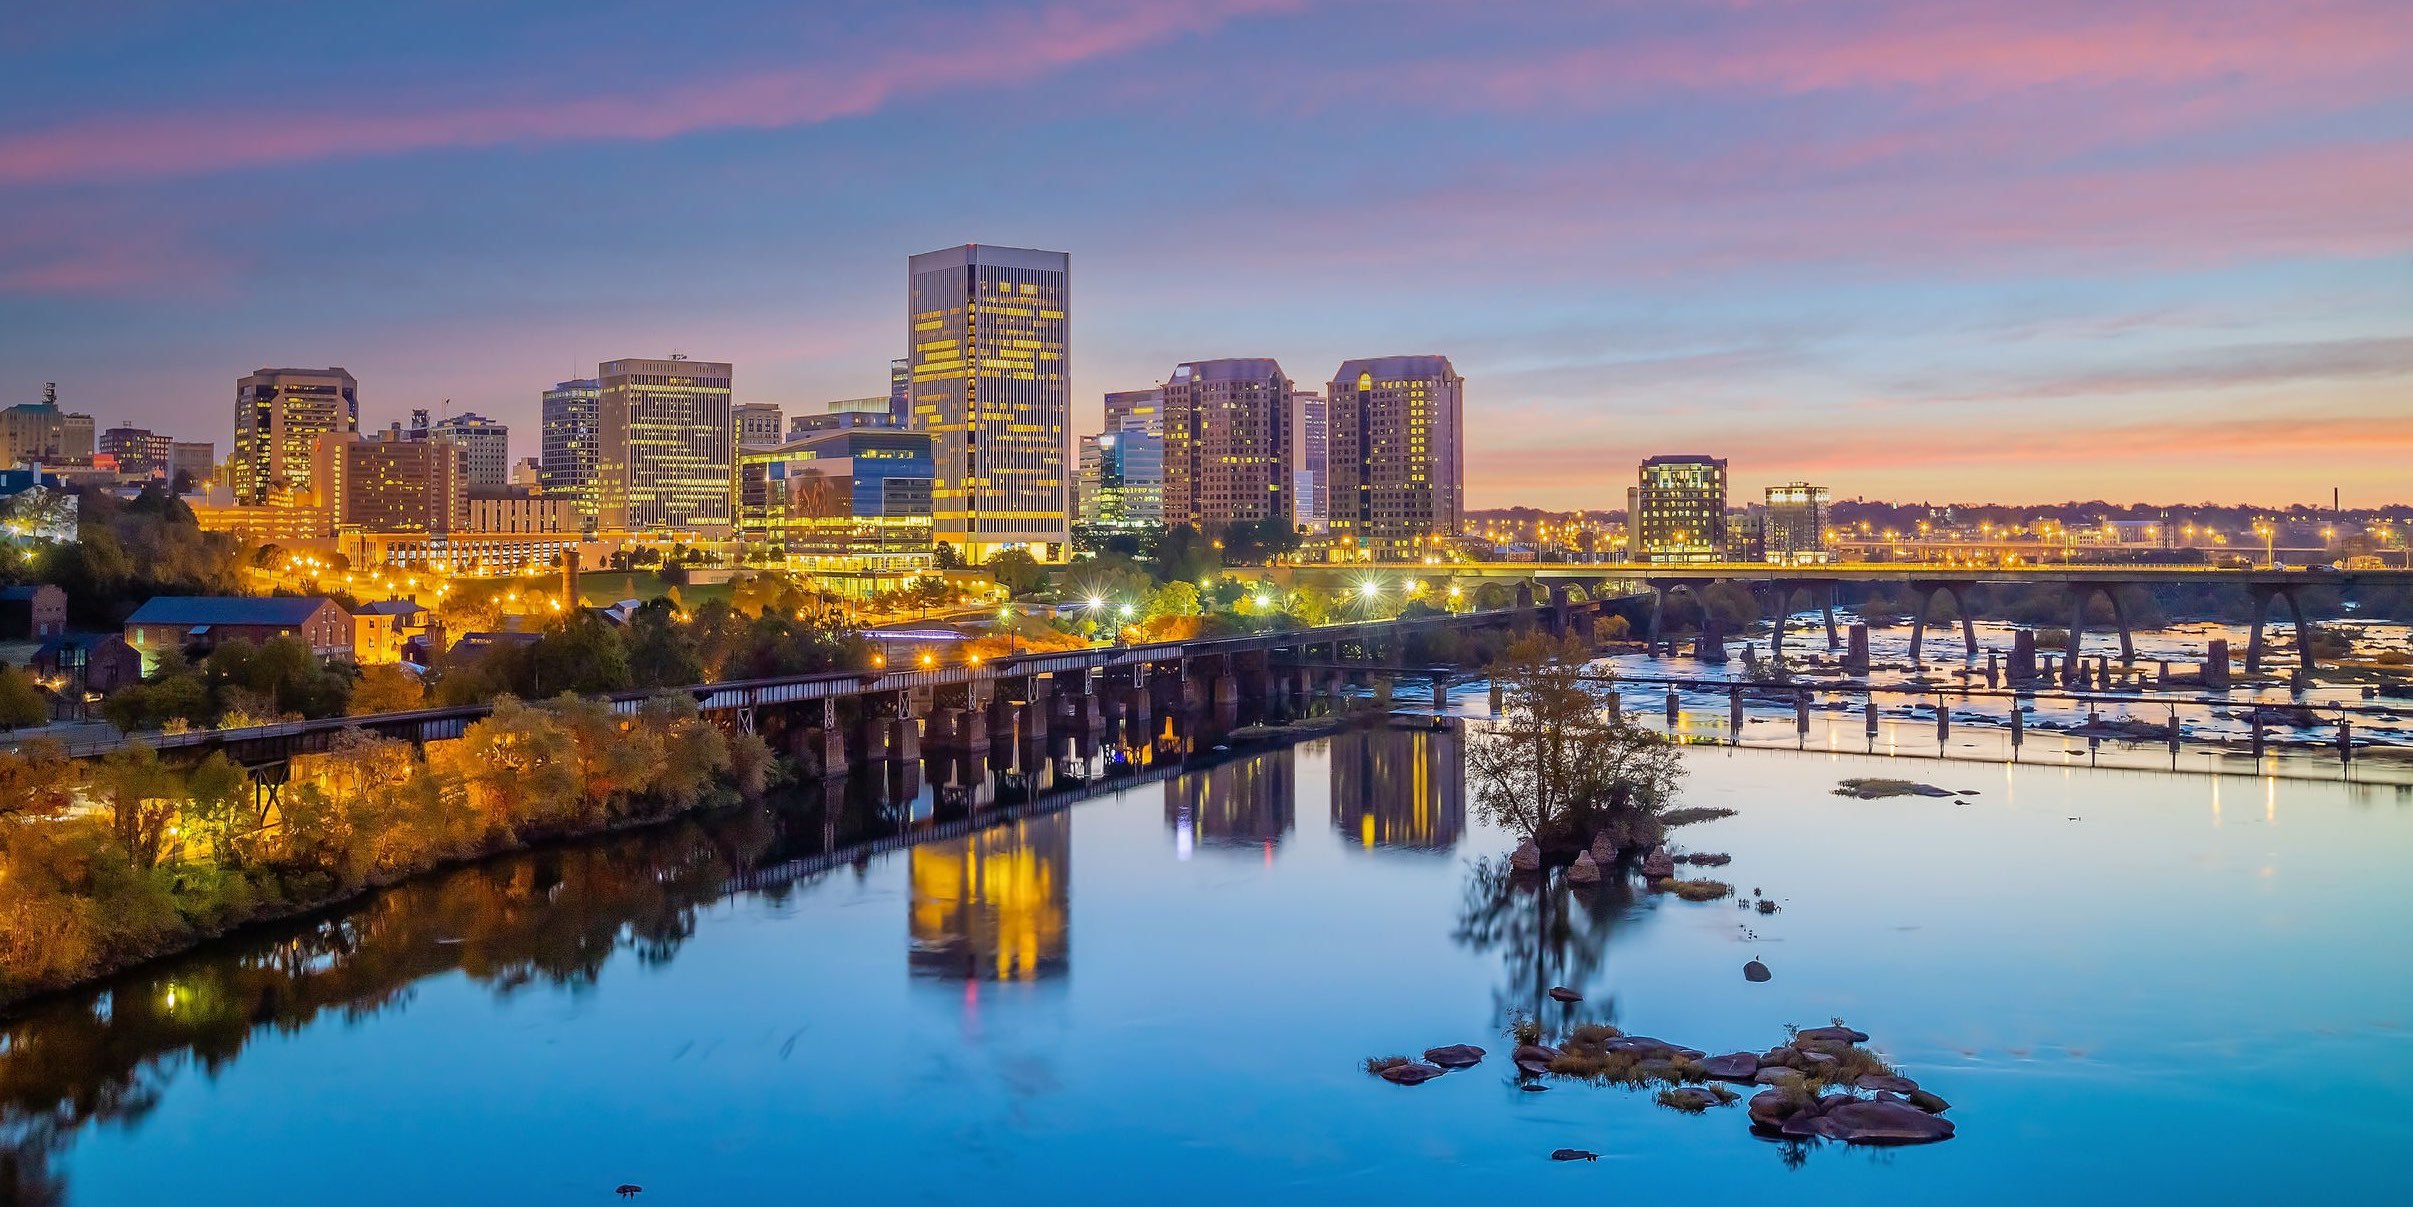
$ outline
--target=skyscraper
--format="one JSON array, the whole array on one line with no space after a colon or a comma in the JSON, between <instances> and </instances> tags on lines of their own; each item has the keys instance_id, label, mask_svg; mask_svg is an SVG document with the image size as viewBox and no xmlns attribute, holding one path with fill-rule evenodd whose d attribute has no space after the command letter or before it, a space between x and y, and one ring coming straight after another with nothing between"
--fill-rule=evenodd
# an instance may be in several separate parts
<instances>
[{"instance_id":1,"label":"skyscraper","mask_svg":"<svg viewBox=\"0 0 2413 1207\"><path fill-rule=\"evenodd\" d=\"M911 358L899 358L890 362L889 405L891 424L900 427L910 426L912 382Z\"/></svg>"},{"instance_id":2,"label":"skyscraper","mask_svg":"<svg viewBox=\"0 0 2413 1207\"><path fill-rule=\"evenodd\" d=\"M1143 390L1107 392L1104 397L1104 432L1117 432L1125 429L1127 419L1134 418L1140 419L1146 432L1162 435L1165 386L1159 385Z\"/></svg>"},{"instance_id":3,"label":"skyscraper","mask_svg":"<svg viewBox=\"0 0 2413 1207\"><path fill-rule=\"evenodd\" d=\"M739 448L748 449L775 448L783 441L783 411L777 403L752 402L738 405L734 408Z\"/></svg>"},{"instance_id":4,"label":"skyscraper","mask_svg":"<svg viewBox=\"0 0 2413 1207\"><path fill-rule=\"evenodd\" d=\"M1445 355L1411 355L1346 361L1335 374L1327 392L1327 522L1333 538L1358 556L1378 560L1415 560L1438 552L1458 531L1463 515L1463 381Z\"/></svg>"},{"instance_id":5,"label":"skyscraper","mask_svg":"<svg viewBox=\"0 0 2413 1207\"><path fill-rule=\"evenodd\" d=\"M469 487L490 489L507 485L510 467L508 425L472 412L439 419L432 427L432 439L454 443L465 450Z\"/></svg>"},{"instance_id":6,"label":"skyscraper","mask_svg":"<svg viewBox=\"0 0 2413 1207\"><path fill-rule=\"evenodd\" d=\"M327 511L335 527L371 533L450 533L466 525L469 447L453 441L409 438L398 425L366 439L353 432L326 433L313 441L315 504Z\"/></svg>"},{"instance_id":7,"label":"skyscraper","mask_svg":"<svg viewBox=\"0 0 2413 1207\"><path fill-rule=\"evenodd\" d=\"M932 433L936 470L934 509L936 538L975 563L1008 548L1024 547L1042 560L1059 560L1069 551L1068 254L982 245L966 245L912 256L909 264L908 335L912 427Z\"/></svg>"},{"instance_id":8,"label":"skyscraper","mask_svg":"<svg viewBox=\"0 0 2413 1207\"><path fill-rule=\"evenodd\" d=\"M1829 503L1829 488L1800 482L1765 488L1764 558L1769 562L1787 564L1823 563L1829 560L1826 526Z\"/></svg>"},{"instance_id":9,"label":"skyscraper","mask_svg":"<svg viewBox=\"0 0 2413 1207\"><path fill-rule=\"evenodd\" d=\"M1638 485L1629 491L1628 524L1630 546L1637 561L1658 563L1713 562L1721 557L1725 537L1727 494L1727 461L1696 454L1651 456L1640 464Z\"/></svg>"},{"instance_id":10,"label":"skyscraper","mask_svg":"<svg viewBox=\"0 0 2413 1207\"><path fill-rule=\"evenodd\" d=\"M165 472L172 439L126 423L100 433L96 451L114 458L120 473L140 475L147 475Z\"/></svg>"},{"instance_id":11,"label":"skyscraper","mask_svg":"<svg viewBox=\"0 0 2413 1207\"><path fill-rule=\"evenodd\" d=\"M599 386L593 378L564 381L543 393L541 418L540 483L547 494L573 497L583 524L591 531L597 522L598 509L595 489L596 433Z\"/></svg>"},{"instance_id":12,"label":"skyscraper","mask_svg":"<svg viewBox=\"0 0 2413 1207\"><path fill-rule=\"evenodd\" d=\"M1293 458L1292 491L1296 527L1321 534L1328 528L1328 402L1320 392L1294 390L1293 409Z\"/></svg>"},{"instance_id":13,"label":"skyscraper","mask_svg":"<svg viewBox=\"0 0 2413 1207\"><path fill-rule=\"evenodd\" d=\"M596 489L599 527L605 531L626 531L699 529L725 533L731 522L735 436L730 363L694 361L676 353L667 359L625 359L603 363L598 370Z\"/></svg>"},{"instance_id":14,"label":"skyscraper","mask_svg":"<svg viewBox=\"0 0 2413 1207\"><path fill-rule=\"evenodd\" d=\"M1268 358L1237 358L1183 363L1164 386L1164 523L1189 524L1211 533L1237 522L1276 521L1286 527L1292 523L1292 384L1275 361Z\"/></svg>"},{"instance_id":15,"label":"skyscraper","mask_svg":"<svg viewBox=\"0 0 2413 1207\"><path fill-rule=\"evenodd\" d=\"M289 504L314 498L318 492L312 479L315 441L321 434L358 432L357 381L345 369L264 368L239 379L230 474L234 498L240 505Z\"/></svg>"}]
</instances>

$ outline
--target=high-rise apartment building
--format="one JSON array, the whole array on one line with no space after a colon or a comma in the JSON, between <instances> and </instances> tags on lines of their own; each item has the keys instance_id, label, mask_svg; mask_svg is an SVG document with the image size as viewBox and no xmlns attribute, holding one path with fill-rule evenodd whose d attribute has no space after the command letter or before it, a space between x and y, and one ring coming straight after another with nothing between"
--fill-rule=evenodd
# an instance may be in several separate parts
<instances>
[{"instance_id":1,"label":"high-rise apartment building","mask_svg":"<svg viewBox=\"0 0 2413 1207\"><path fill-rule=\"evenodd\" d=\"M1129 419L1139 419L1145 431L1162 435L1165 386L1159 385L1143 390L1107 392L1104 396L1104 415L1103 432L1116 432L1124 430Z\"/></svg>"},{"instance_id":2,"label":"high-rise apartment building","mask_svg":"<svg viewBox=\"0 0 2413 1207\"><path fill-rule=\"evenodd\" d=\"M1783 564L1823 563L1829 560L1827 529L1830 491L1826 487L1796 482L1766 488L1762 533L1765 561Z\"/></svg>"},{"instance_id":3,"label":"high-rise apartment building","mask_svg":"<svg viewBox=\"0 0 2413 1207\"><path fill-rule=\"evenodd\" d=\"M326 433L317 438L313 448L315 499L337 528L370 533L449 533L465 527L468 511L468 448L450 441L407 438L399 425L365 439L353 432Z\"/></svg>"},{"instance_id":4,"label":"high-rise apartment building","mask_svg":"<svg viewBox=\"0 0 2413 1207\"><path fill-rule=\"evenodd\" d=\"M1715 562L1722 556L1726 533L1727 463L1724 459L1689 454L1654 456L1640 463L1638 485L1629 489L1628 516L1629 543L1635 560L1654 563Z\"/></svg>"},{"instance_id":5,"label":"high-rise apartment building","mask_svg":"<svg viewBox=\"0 0 2413 1207\"><path fill-rule=\"evenodd\" d=\"M1463 417L1464 382L1445 355L1409 355L1346 361L1336 372L1327 390L1327 525L1337 545L1351 557L1400 562L1434 556L1458 533L1464 510Z\"/></svg>"},{"instance_id":6,"label":"high-rise apartment building","mask_svg":"<svg viewBox=\"0 0 2413 1207\"><path fill-rule=\"evenodd\" d=\"M774 448L783 442L783 428L784 420L782 408L775 403L754 402L737 405L734 410L739 448Z\"/></svg>"},{"instance_id":7,"label":"high-rise apartment building","mask_svg":"<svg viewBox=\"0 0 2413 1207\"><path fill-rule=\"evenodd\" d=\"M1059 560L1069 552L1069 255L1060 252L966 244L910 257L908 335L911 382L911 427L932 433L936 471L934 514L936 536L971 562L1010 548L1025 548L1042 560Z\"/></svg>"},{"instance_id":8,"label":"high-rise apartment building","mask_svg":"<svg viewBox=\"0 0 2413 1207\"><path fill-rule=\"evenodd\" d=\"M508 484L510 470L509 433L507 424L473 413L443 417L432 425L429 438L454 443L466 451L470 487L486 489L500 488Z\"/></svg>"},{"instance_id":9,"label":"high-rise apartment building","mask_svg":"<svg viewBox=\"0 0 2413 1207\"><path fill-rule=\"evenodd\" d=\"M1164 388L1164 523L1187 524L1211 533L1238 522L1292 522L1292 384L1276 362L1269 358L1235 358L1179 364Z\"/></svg>"},{"instance_id":10,"label":"high-rise apartment building","mask_svg":"<svg viewBox=\"0 0 2413 1207\"><path fill-rule=\"evenodd\" d=\"M691 530L723 534L730 524L735 442L730 363L694 361L675 354L667 360L627 359L599 365L596 482L599 526L606 531Z\"/></svg>"},{"instance_id":11,"label":"high-rise apartment building","mask_svg":"<svg viewBox=\"0 0 2413 1207\"><path fill-rule=\"evenodd\" d=\"M1321 533L1328 531L1329 492L1328 457L1328 401L1321 392L1293 391L1293 450L1292 494L1294 506L1294 526L1310 532Z\"/></svg>"},{"instance_id":12,"label":"high-rise apartment building","mask_svg":"<svg viewBox=\"0 0 2413 1207\"><path fill-rule=\"evenodd\" d=\"M542 394L540 482L547 494L562 495L574 499L583 524L591 531L596 525L598 513L595 484L599 387L593 378L562 381Z\"/></svg>"},{"instance_id":13,"label":"high-rise apartment building","mask_svg":"<svg viewBox=\"0 0 2413 1207\"><path fill-rule=\"evenodd\" d=\"M322 435L358 432L357 381L346 370L335 369L265 368L239 379L235 413L235 434L230 476L235 501L243 505L290 504L315 497L318 492L312 477L316 439Z\"/></svg>"}]
</instances>

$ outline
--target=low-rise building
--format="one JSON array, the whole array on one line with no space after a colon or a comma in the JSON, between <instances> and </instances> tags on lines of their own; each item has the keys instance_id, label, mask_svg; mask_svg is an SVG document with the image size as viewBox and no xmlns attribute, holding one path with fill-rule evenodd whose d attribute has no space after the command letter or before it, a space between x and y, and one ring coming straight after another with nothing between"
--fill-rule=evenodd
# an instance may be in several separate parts
<instances>
[{"instance_id":1,"label":"low-rise building","mask_svg":"<svg viewBox=\"0 0 2413 1207\"><path fill-rule=\"evenodd\" d=\"M0 589L0 640L45 640L63 635L66 630L67 596L63 590L52 584L29 584Z\"/></svg>"},{"instance_id":2,"label":"low-rise building","mask_svg":"<svg viewBox=\"0 0 2413 1207\"><path fill-rule=\"evenodd\" d=\"M107 695L142 678L144 671L142 656L117 633L81 633L58 636L42 644L31 663L34 674L63 698L79 704L87 699Z\"/></svg>"},{"instance_id":3,"label":"low-rise building","mask_svg":"<svg viewBox=\"0 0 2413 1207\"><path fill-rule=\"evenodd\" d=\"M830 585L872 591L889 589L928 569L934 561L932 494L933 479L932 438L928 433L875 426L813 433L774 449L743 452L738 461L739 538L747 559L837 581Z\"/></svg>"},{"instance_id":4,"label":"low-rise building","mask_svg":"<svg viewBox=\"0 0 2413 1207\"><path fill-rule=\"evenodd\" d=\"M416 602L404 598L367 603L353 613L356 659L363 664L401 662L412 639L430 633L431 613Z\"/></svg>"},{"instance_id":5,"label":"low-rise building","mask_svg":"<svg viewBox=\"0 0 2413 1207\"><path fill-rule=\"evenodd\" d=\"M277 637L298 637L322 658L350 660L354 655L354 625L352 616L333 600L322 597L212 597L160 596L147 601L126 620L123 638L141 657L144 674L151 673L170 649L199 657L229 641L240 640L260 644Z\"/></svg>"}]
</instances>

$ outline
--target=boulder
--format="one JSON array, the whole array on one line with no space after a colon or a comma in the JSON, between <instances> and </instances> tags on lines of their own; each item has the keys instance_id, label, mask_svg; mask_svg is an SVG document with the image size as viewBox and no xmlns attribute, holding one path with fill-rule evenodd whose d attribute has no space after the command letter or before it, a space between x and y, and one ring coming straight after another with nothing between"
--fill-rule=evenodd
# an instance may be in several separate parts
<instances>
[{"instance_id":1,"label":"boulder","mask_svg":"<svg viewBox=\"0 0 2413 1207\"><path fill-rule=\"evenodd\" d=\"M1764 983L1772 980L1772 973L1766 965L1757 959L1747 961L1743 971L1747 981L1753 983Z\"/></svg>"},{"instance_id":2,"label":"boulder","mask_svg":"<svg viewBox=\"0 0 2413 1207\"><path fill-rule=\"evenodd\" d=\"M1906 1094L1919 1088L1915 1082L1905 1077L1880 1074L1867 1074L1858 1078L1855 1083L1858 1088L1871 1091L1891 1091L1898 1094Z\"/></svg>"},{"instance_id":3,"label":"boulder","mask_svg":"<svg viewBox=\"0 0 2413 1207\"><path fill-rule=\"evenodd\" d=\"M1820 1135L1858 1145L1895 1145L1930 1143L1952 1138L1956 1126L1949 1121L1902 1103L1852 1099L1822 1111L1816 1119Z\"/></svg>"},{"instance_id":4,"label":"boulder","mask_svg":"<svg viewBox=\"0 0 2413 1207\"><path fill-rule=\"evenodd\" d=\"M1646 878L1654 880L1673 877L1675 870L1675 862L1663 846L1653 848L1643 861L1642 872Z\"/></svg>"},{"instance_id":5,"label":"boulder","mask_svg":"<svg viewBox=\"0 0 2413 1207\"><path fill-rule=\"evenodd\" d=\"M1542 856L1539 847L1532 839L1528 838L1519 844L1510 857L1510 865L1513 870L1523 872L1536 872L1541 868Z\"/></svg>"},{"instance_id":6,"label":"boulder","mask_svg":"<svg viewBox=\"0 0 2413 1207\"><path fill-rule=\"evenodd\" d=\"M1520 1084L1519 1088L1526 1092L1545 1092L1550 1088L1547 1084L1536 1081L1527 1081Z\"/></svg>"},{"instance_id":7,"label":"boulder","mask_svg":"<svg viewBox=\"0 0 2413 1207\"><path fill-rule=\"evenodd\" d=\"M1794 1034L1795 1041L1836 1042L1848 1044L1864 1042L1871 1038L1868 1034L1846 1026L1837 1025L1802 1029Z\"/></svg>"},{"instance_id":8,"label":"boulder","mask_svg":"<svg viewBox=\"0 0 2413 1207\"><path fill-rule=\"evenodd\" d=\"M1590 1162L1598 1160L1598 1154L1588 1150L1568 1148L1555 1149L1551 1154L1551 1160L1564 1162L1577 1161L1585 1161Z\"/></svg>"},{"instance_id":9,"label":"boulder","mask_svg":"<svg viewBox=\"0 0 2413 1207\"><path fill-rule=\"evenodd\" d=\"M1759 1062L1756 1056L1746 1052L1737 1052L1708 1058L1699 1062L1699 1069L1703 1076L1715 1079L1745 1083L1753 1082L1759 1071Z\"/></svg>"},{"instance_id":10,"label":"boulder","mask_svg":"<svg viewBox=\"0 0 2413 1207\"><path fill-rule=\"evenodd\" d=\"M1798 1071L1779 1066L1764 1066L1759 1068L1753 1079L1754 1083L1781 1088L1801 1087L1805 1079Z\"/></svg>"},{"instance_id":11,"label":"boulder","mask_svg":"<svg viewBox=\"0 0 2413 1207\"><path fill-rule=\"evenodd\" d=\"M1458 1069L1472 1067L1480 1063L1486 1053L1483 1048L1462 1044L1455 1044L1427 1049L1423 1054L1425 1061L1444 1069Z\"/></svg>"},{"instance_id":12,"label":"boulder","mask_svg":"<svg viewBox=\"0 0 2413 1207\"><path fill-rule=\"evenodd\" d=\"M1414 1062L1410 1062L1385 1069L1380 1075L1384 1080L1401 1085L1413 1086L1444 1075L1444 1070L1433 1065Z\"/></svg>"},{"instance_id":13,"label":"boulder","mask_svg":"<svg viewBox=\"0 0 2413 1207\"><path fill-rule=\"evenodd\" d=\"M1563 986L1554 986L1547 991L1549 997L1556 1002L1572 1004L1584 1000L1579 992Z\"/></svg>"},{"instance_id":14,"label":"boulder","mask_svg":"<svg viewBox=\"0 0 2413 1207\"><path fill-rule=\"evenodd\" d=\"M1796 1066L1811 1070L1820 1070L1834 1066L1839 1062L1836 1056L1820 1052L1801 1052L1795 1056Z\"/></svg>"},{"instance_id":15,"label":"boulder","mask_svg":"<svg viewBox=\"0 0 2413 1207\"><path fill-rule=\"evenodd\" d=\"M1904 1093L1908 1104L1917 1109L1932 1114L1942 1114L1950 1109L1950 1104L1939 1096L1923 1089L1915 1088Z\"/></svg>"},{"instance_id":16,"label":"boulder","mask_svg":"<svg viewBox=\"0 0 2413 1207\"><path fill-rule=\"evenodd\" d=\"M1584 884L1598 883L1601 878L1600 866L1587 850L1579 854L1566 875L1571 883Z\"/></svg>"},{"instance_id":17,"label":"boulder","mask_svg":"<svg viewBox=\"0 0 2413 1207\"><path fill-rule=\"evenodd\" d=\"M1694 1086L1667 1090L1661 1093L1658 1100L1663 1104L1677 1110L1696 1113L1717 1105L1721 1102L1717 1095L1709 1090Z\"/></svg>"},{"instance_id":18,"label":"boulder","mask_svg":"<svg viewBox=\"0 0 2413 1207\"><path fill-rule=\"evenodd\" d=\"M1678 1046L1649 1036L1619 1036L1607 1040L1603 1046L1607 1051L1629 1053L1641 1058L1672 1060L1679 1056L1697 1060L1704 1055L1701 1051Z\"/></svg>"},{"instance_id":19,"label":"boulder","mask_svg":"<svg viewBox=\"0 0 2413 1207\"><path fill-rule=\"evenodd\" d=\"M1557 1049L1544 1045L1521 1045L1512 1052L1512 1063L1527 1074L1540 1075L1548 1072L1550 1063L1560 1054Z\"/></svg>"},{"instance_id":20,"label":"boulder","mask_svg":"<svg viewBox=\"0 0 2413 1207\"><path fill-rule=\"evenodd\" d=\"M1759 1093L1750 1100L1747 1109L1753 1126L1767 1128L1777 1128L1801 1111L1806 1104L1800 1096L1780 1089L1769 1089Z\"/></svg>"},{"instance_id":21,"label":"boulder","mask_svg":"<svg viewBox=\"0 0 2413 1207\"><path fill-rule=\"evenodd\" d=\"M1588 852L1596 864L1604 866L1614 863L1618 857L1619 850L1606 831L1595 834Z\"/></svg>"}]
</instances>

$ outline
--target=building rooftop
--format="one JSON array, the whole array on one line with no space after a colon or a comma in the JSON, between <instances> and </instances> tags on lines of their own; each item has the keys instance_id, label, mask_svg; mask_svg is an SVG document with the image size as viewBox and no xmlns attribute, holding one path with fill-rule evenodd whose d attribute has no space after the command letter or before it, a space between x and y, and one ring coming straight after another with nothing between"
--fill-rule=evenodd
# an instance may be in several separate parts
<instances>
[{"instance_id":1,"label":"building rooftop","mask_svg":"<svg viewBox=\"0 0 2413 1207\"><path fill-rule=\"evenodd\" d=\"M1184 378L1201 381L1250 381L1284 377L1283 373L1277 361L1271 358L1224 358L1218 359L1186 362L1176 367L1174 380L1178 381Z\"/></svg>"},{"instance_id":2,"label":"building rooftop","mask_svg":"<svg viewBox=\"0 0 2413 1207\"><path fill-rule=\"evenodd\" d=\"M1370 374L1377 379L1391 379L1433 377L1456 377L1454 369L1446 355L1425 354L1421 355L1397 355L1349 360L1343 363L1333 376L1334 383L1351 383L1362 374Z\"/></svg>"},{"instance_id":3,"label":"building rooftop","mask_svg":"<svg viewBox=\"0 0 2413 1207\"><path fill-rule=\"evenodd\" d=\"M165 596L150 599L128 617L127 624L203 625L208 624L248 625L299 625L332 601L322 597L187 597Z\"/></svg>"}]
</instances>

